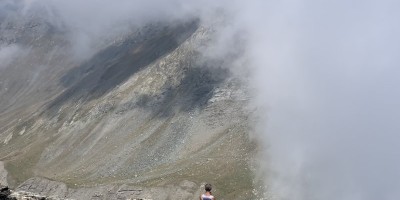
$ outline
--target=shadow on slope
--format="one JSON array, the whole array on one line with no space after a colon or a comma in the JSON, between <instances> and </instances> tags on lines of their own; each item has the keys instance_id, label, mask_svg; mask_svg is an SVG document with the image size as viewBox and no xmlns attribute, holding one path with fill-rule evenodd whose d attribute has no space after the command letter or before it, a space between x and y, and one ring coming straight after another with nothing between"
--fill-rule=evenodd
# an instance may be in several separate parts
<instances>
[{"instance_id":1,"label":"shadow on slope","mask_svg":"<svg viewBox=\"0 0 400 200\"><path fill-rule=\"evenodd\" d=\"M229 70L221 67L212 67L203 66L199 67L190 67L186 69L184 77L178 85L173 87L170 86L163 89L163 93L157 96L142 95L136 103L136 106L152 110L153 116L162 118L172 116L176 112L189 112L197 108L203 109L202 108L207 105L208 101L212 98L214 90L229 77Z\"/></svg>"},{"instance_id":2,"label":"shadow on slope","mask_svg":"<svg viewBox=\"0 0 400 200\"><path fill-rule=\"evenodd\" d=\"M53 111L57 111L65 102L76 100L91 100L96 99L104 95L111 90L124 82L135 73L177 48L183 42L194 33L198 26L198 21L165 27L147 27L147 30L142 30L118 44L107 48L97 54L91 59L82 65L72 69L60 79L60 83L67 89L50 104L48 108Z\"/></svg>"}]
</instances>

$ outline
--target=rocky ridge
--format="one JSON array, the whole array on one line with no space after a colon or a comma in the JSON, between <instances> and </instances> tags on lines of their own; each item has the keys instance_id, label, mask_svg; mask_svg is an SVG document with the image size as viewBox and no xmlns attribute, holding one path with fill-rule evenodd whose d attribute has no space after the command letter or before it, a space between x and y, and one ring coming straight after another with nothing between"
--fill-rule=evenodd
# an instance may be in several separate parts
<instances>
[{"instance_id":1,"label":"rocky ridge","mask_svg":"<svg viewBox=\"0 0 400 200\"><path fill-rule=\"evenodd\" d=\"M138 198L165 199L172 192L181 194L182 199L196 199L203 182L210 182L217 185L217 193L225 199L254 199L254 188L256 190L254 157L257 151L257 144L251 137L251 110L247 109L248 96L245 83L231 73L229 67L232 63L230 58L210 59L203 54L213 42L213 28L196 19L174 22L156 22L133 28L129 31L106 39L92 49L87 59L76 60L71 53L73 46L68 39L68 33L42 16L29 15L22 17L15 13L1 16L0 33L0 47L17 47L17 58L0 67L0 159L5 163L0 166L0 183L6 182L18 191L24 191L47 196L57 195L61 198L84 199L112 199L137 198L122 196L129 193Z\"/></svg>"}]
</instances>

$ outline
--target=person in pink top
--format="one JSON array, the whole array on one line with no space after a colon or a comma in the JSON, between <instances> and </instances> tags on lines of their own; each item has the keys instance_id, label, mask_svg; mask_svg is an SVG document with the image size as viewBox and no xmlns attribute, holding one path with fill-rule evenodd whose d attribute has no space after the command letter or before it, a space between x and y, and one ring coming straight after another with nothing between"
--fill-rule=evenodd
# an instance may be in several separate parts
<instances>
[{"instance_id":1,"label":"person in pink top","mask_svg":"<svg viewBox=\"0 0 400 200\"><path fill-rule=\"evenodd\" d=\"M207 184L209 183L205 184L205 190L206 192L200 196L200 200L216 200L214 196L213 196L211 192L212 188L211 184Z\"/></svg>"}]
</instances>

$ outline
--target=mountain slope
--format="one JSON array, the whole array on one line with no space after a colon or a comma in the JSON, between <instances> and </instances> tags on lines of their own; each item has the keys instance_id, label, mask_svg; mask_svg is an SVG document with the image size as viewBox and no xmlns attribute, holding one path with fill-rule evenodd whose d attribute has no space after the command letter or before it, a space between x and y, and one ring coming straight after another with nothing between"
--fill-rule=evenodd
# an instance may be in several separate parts
<instances>
[{"instance_id":1,"label":"mountain slope","mask_svg":"<svg viewBox=\"0 0 400 200\"><path fill-rule=\"evenodd\" d=\"M16 186L33 177L41 177L65 183L72 188L95 188L101 186L133 185L150 188L176 186L189 180L197 189L201 183L210 182L216 185L216 192L224 199L251 199L254 179L254 168L252 164L257 148L250 138L249 112L246 108L248 96L245 91L245 84L231 74L227 68L231 63L225 60L209 60L201 54L212 41L212 27L206 27L197 20L189 20L185 22L154 23L141 27L136 27L114 39L102 41L93 51L93 55L83 61L73 59L71 53L72 47L64 30L34 15L25 18L14 17L10 14L1 19L2 48L16 47L16 57L1 67L0 142L0 160L4 162L8 173L8 183ZM19 187L39 183L27 181ZM185 198L196 197L196 189ZM73 197L77 193L65 194Z\"/></svg>"}]
</instances>

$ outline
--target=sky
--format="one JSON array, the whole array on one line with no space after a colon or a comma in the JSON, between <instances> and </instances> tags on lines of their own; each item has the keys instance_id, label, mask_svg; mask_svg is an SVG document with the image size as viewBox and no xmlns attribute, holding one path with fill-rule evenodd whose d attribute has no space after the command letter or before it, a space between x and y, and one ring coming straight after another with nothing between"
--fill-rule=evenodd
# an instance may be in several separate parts
<instances>
[{"instance_id":1,"label":"sky","mask_svg":"<svg viewBox=\"0 0 400 200\"><path fill-rule=\"evenodd\" d=\"M77 50L87 51L96 39L123 31L127 23L140 25L155 20L181 20L198 16L205 24L217 19L215 10L222 9L228 18L226 25L217 28L217 41L212 48L212 55L223 56L236 47L238 34L245 46L238 70L250 71L249 85L255 89L253 103L258 108L260 119L257 129L265 147L263 157L259 160L265 164L267 192L275 199L290 200L377 200L400 200L400 122L400 55L400 2L392 0L375 1L371 0L338 0L334 1L316 0L285 0L279 1L265 0L233 1L155 0L72 0L68 1L54 0L22 0L28 10L39 3L50 9L52 18L60 17L71 34L71 39L76 45ZM15 50L15 47L0 47L0 60Z\"/></svg>"}]
</instances>

